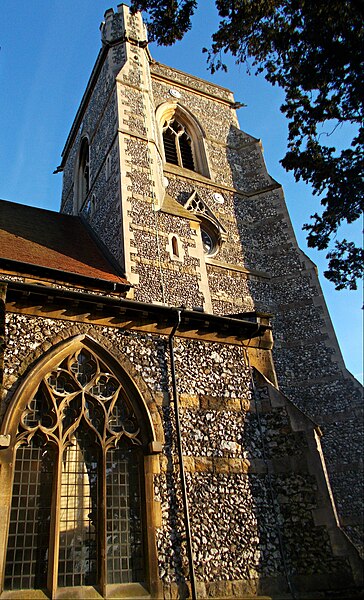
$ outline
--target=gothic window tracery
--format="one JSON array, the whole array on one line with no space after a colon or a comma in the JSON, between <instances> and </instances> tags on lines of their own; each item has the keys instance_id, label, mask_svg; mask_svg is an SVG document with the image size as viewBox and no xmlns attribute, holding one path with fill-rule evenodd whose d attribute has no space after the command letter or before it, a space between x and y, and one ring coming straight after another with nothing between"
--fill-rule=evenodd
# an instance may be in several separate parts
<instances>
[{"instance_id":1,"label":"gothic window tracery","mask_svg":"<svg viewBox=\"0 0 364 600\"><path fill-rule=\"evenodd\" d=\"M192 147L192 142L189 134L185 126L174 118L166 120L163 126L163 139L166 161L168 163L174 164L190 170L195 170Z\"/></svg>"},{"instance_id":2,"label":"gothic window tracery","mask_svg":"<svg viewBox=\"0 0 364 600\"><path fill-rule=\"evenodd\" d=\"M5 573L5 588L9 590L23 589L65 587L136 582L144 580L141 474L142 446L141 431L136 415L119 379L94 353L84 347L71 353L44 377L21 415L16 436L16 455Z\"/></svg>"},{"instance_id":3,"label":"gothic window tracery","mask_svg":"<svg viewBox=\"0 0 364 600\"><path fill-rule=\"evenodd\" d=\"M205 140L205 133L198 119L192 114L190 110L175 99L163 103L159 105L156 111L156 119L159 126L161 150L165 160L167 171L170 165L174 165L180 168L191 170L201 175L209 178L211 177Z\"/></svg>"},{"instance_id":4,"label":"gothic window tracery","mask_svg":"<svg viewBox=\"0 0 364 600\"><path fill-rule=\"evenodd\" d=\"M218 251L222 243L226 238L226 232L225 230L213 213L199 196L195 190L188 199L184 206L188 210L197 214L201 221L200 226L201 236L204 253L208 256L214 256Z\"/></svg>"}]
</instances>

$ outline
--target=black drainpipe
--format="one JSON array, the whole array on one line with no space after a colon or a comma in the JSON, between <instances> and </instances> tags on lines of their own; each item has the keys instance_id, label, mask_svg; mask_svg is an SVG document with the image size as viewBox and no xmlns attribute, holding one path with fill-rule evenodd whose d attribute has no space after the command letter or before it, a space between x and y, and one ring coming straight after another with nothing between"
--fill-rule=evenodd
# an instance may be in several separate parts
<instances>
[{"instance_id":1,"label":"black drainpipe","mask_svg":"<svg viewBox=\"0 0 364 600\"><path fill-rule=\"evenodd\" d=\"M173 399L175 410L176 432L181 482L184 517L186 533L187 551L189 564L189 568L191 588L191 596L192 600L197 600L195 572L194 567L190 524L188 503L186 487L185 472L184 468L181 433L179 414L179 403L176 379L174 353L174 347L173 342L175 334L181 322L181 310L176 310L177 320L169 336L169 346L171 365L172 386L173 394Z\"/></svg>"}]
</instances>

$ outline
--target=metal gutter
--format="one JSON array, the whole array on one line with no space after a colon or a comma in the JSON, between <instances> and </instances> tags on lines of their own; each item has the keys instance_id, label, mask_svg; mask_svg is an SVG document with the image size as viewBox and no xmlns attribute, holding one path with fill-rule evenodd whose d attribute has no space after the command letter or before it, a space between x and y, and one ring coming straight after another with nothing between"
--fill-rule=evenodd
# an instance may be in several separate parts
<instances>
[{"instance_id":1,"label":"metal gutter","mask_svg":"<svg viewBox=\"0 0 364 600\"><path fill-rule=\"evenodd\" d=\"M50 297L82 303L96 305L98 309L105 308L113 308L120 312L129 312L143 318L150 316L166 322L168 326L174 327L177 311L181 316L181 323L178 328L188 330L195 328L203 330L209 329L226 335L229 330L236 336L243 335L245 340L263 336L266 331L271 331L271 325L262 322L259 313L247 313L247 319L215 315L199 311L158 304L147 303L126 299L117 294L108 296L100 294L81 292L47 286L9 281L4 281L8 289L7 296L20 294L40 296L44 296L48 302Z\"/></svg>"}]
</instances>

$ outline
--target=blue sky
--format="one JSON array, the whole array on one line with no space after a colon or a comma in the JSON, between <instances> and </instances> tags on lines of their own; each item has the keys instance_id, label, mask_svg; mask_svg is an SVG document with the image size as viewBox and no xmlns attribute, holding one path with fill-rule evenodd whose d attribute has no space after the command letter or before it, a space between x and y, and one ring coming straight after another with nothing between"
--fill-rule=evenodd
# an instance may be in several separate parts
<instances>
[{"instance_id":1,"label":"blue sky","mask_svg":"<svg viewBox=\"0 0 364 600\"><path fill-rule=\"evenodd\" d=\"M106 1L92 2L88 0L1 0L0 47L0 198L58 211L63 177L52 173L60 162L61 152L100 47L99 25L105 10L116 5ZM238 111L241 128L262 140L267 168L271 175L283 185L287 203L298 241L301 247L317 265L321 275L326 266L324 254L307 249L302 224L320 207L307 185L295 183L292 175L285 172L279 163L286 150L287 124L279 109L283 96L279 89L271 87L263 78L247 75L245 68L228 61L229 71L211 76L206 67L206 55L202 54L201 47L210 45L210 35L216 28L218 20L212 0L200 0L200 8L195 16L193 29L183 41L170 48L151 47L152 56L157 60L229 88L234 92L236 100L248 105ZM335 291L333 285L320 276L320 281L348 369L358 378L362 378L363 362L361 292ZM346 131L342 129L336 133L336 143L345 143ZM361 240L359 223L351 227L357 241Z\"/></svg>"}]
</instances>

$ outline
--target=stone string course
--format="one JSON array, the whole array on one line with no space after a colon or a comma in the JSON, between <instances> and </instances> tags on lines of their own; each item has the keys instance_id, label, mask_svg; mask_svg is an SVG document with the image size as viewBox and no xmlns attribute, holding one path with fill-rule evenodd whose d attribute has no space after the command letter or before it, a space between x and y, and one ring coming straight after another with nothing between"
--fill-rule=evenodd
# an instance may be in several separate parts
<instances>
[{"instance_id":1,"label":"stone string course","mask_svg":"<svg viewBox=\"0 0 364 600\"><path fill-rule=\"evenodd\" d=\"M188 108L199 122L203 124L204 131L207 137L214 140L219 143L224 144L231 128L232 114L232 110L226 105L214 102L208 98L198 95L186 89L179 89L181 96L179 101L181 105ZM163 83L153 80L152 82L154 99L156 107L165 102L171 98L169 91L171 87L170 83Z\"/></svg>"},{"instance_id":2,"label":"stone string course","mask_svg":"<svg viewBox=\"0 0 364 600\"><path fill-rule=\"evenodd\" d=\"M207 270L213 310L220 314L256 310L271 312L277 317L272 322L276 339L275 364L281 387L301 408L318 417L352 402L350 389L345 387L335 356L335 351L326 343L329 338L325 328L324 308L314 301L321 293L314 275L306 270L303 257L296 246L288 219L281 190L261 191L272 183L265 169L258 144L242 132L237 131L231 113L220 105L181 89L181 104L188 107L200 122L206 133L207 149L213 177L210 185L190 181L180 176L168 174L168 193L183 205L194 190L218 218L227 233L227 240L223 243L217 256L220 261L255 270L268 271L272 281L249 277L240 273L208 266ZM214 198L214 182L256 195L249 197L235 195L229 190L223 191L224 205L217 205ZM156 106L168 99L169 83L153 82L153 88ZM324 399L328 386L325 381L318 385L324 371L326 378L336 378L335 388L341 391L340 396L329 395L331 406ZM311 382L315 391L310 394L307 386L294 386L297 381ZM332 444L335 448L335 439L331 437L325 448ZM328 452L327 458L330 462L335 452ZM349 446L342 450L350 457ZM358 445L356 441L353 447L355 452ZM289 347L294 342L298 347Z\"/></svg>"},{"instance_id":3,"label":"stone string course","mask_svg":"<svg viewBox=\"0 0 364 600\"><path fill-rule=\"evenodd\" d=\"M196 90L215 95L215 96L227 101L232 101L233 99L232 93L226 89L196 78L186 73L179 71L157 62L153 61L151 65L151 73L170 79L173 83L174 80L178 85L186 85Z\"/></svg>"}]
</instances>

